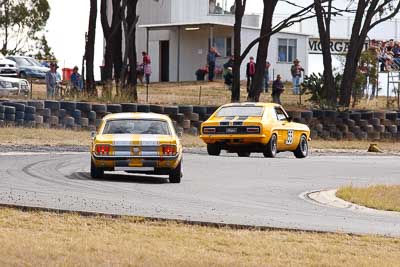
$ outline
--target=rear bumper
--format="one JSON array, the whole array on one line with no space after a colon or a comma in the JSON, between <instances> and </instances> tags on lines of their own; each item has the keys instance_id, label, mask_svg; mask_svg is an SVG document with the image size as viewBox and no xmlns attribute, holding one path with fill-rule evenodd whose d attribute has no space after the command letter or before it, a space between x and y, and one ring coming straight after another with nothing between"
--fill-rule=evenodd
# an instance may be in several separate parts
<instances>
[{"instance_id":1,"label":"rear bumper","mask_svg":"<svg viewBox=\"0 0 400 267\"><path fill-rule=\"evenodd\" d=\"M266 135L201 135L200 137L205 143L209 144L218 143L222 143L226 144L230 143L241 144L264 143L266 144L269 141Z\"/></svg>"},{"instance_id":2,"label":"rear bumper","mask_svg":"<svg viewBox=\"0 0 400 267\"><path fill-rule=\"evenodd\" d=\"M92 154L92 160L96 167L103 169L107 171L124 171L136 173L164 173L169 172L177 167L183 156L179 154L172 157L97 157Z\"/></svg>"}]
</instances>

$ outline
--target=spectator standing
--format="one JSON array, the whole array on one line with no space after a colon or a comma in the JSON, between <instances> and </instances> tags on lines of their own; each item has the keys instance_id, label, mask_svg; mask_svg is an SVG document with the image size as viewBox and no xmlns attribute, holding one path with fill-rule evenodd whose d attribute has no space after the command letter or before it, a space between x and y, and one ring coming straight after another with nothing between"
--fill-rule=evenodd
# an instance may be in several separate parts
<instances>
[{"instance_id":1,"label":"spectator standing","mask_svg":"<svg viewBox=\"0 0 400 267\"><path fill-rule=\"evenodd\" d=\"M218 2L215 8L215 14L223 14L224 12L222 7L221 7L219 2Z\"/></svg>"},{"instance_id":2,"label":"spectator standing","mask_svg":"<svg viewBox=\"0 0 400 267\"><path fill-rule=\"evenodd\" d=\"M393 59L394 63L398 66L396 67L400 67L400 47L399 42L396 41L394 44L394 46L392 50L393 55L394 57Z\"/></svg>"},{"instance_id":3,"label":"spectator standing","mask_svg":"<svg viewBox=\"0 0 400 267\"><path fill-rule=\"evenodd\" d=\"M211 83L214 79L216 62L217 57L220 57L220 55L217 50L213 47L211 47L209 52L207 56L207 62L209 74L208 75L209 80Z\"/></svg>"},{"instance_id":4,"label":"spectator standing","mask_svg":"<svg viewBox=\"0 0 400 267\"><path fill-rule=\"evenodd\" d=\"M216 0L210 0L209 3L209 12L210 14L214 14L215 12L216 4Z\"/></svg>"},{"instance_id":5,"label":"spectator standing","mask_svg":"<svg viewBox=\"0 0 400 267\"><path fill-rule=\"evenodd\" d=\"M270 62L267 61L265 67L264 81L265 83L264 89L265 93L268 93L269 85L269 70L271 65Z\"/></svg>"},{"instance_id":6,"label":"spectator standing","mask_svg":"<svg viewBox=\"0 0 400 267\"><path fill-rule=\"evenodd\" d=\"M232 69L233 68L229 67L228 66L226 74L224 76L224 81L225 83L228 87L231 92L232 90L233 78Z\"/></svg>"},{"instance_id":7,"label":"spectator standing","mask_svg":"<svg viewBox=\"0 0 400 267\"><path fill-rule=\"evenodd\" d=\"M50 68L50 69L46 74L45 78L46 84L47 96L49 99L54 98L57 85L57 66L55 63L51 63Z\"/></svg>"},{"instance_id":8,"label":"spectator standing","mask_svg":"<svg viewBox=\"0 0 400 267\"><path fill-rule=\"evenodd\" d=\"M150 77L152 72L151 69L151 61L150 57L147 52L142 52L143 60L143 68L145 79L147 86L150 82Z\"/></svg>"},{"instance_id":9,"label":"spectator standing","mask_svg":"<svg viewBox=\"0 0 400 267\"><path fill-rule=\"evenodd\" d=\"M281 105L280 95L284 92L284 86L281 80L281 76L278 74L276 79L277 80L273 81L272 88L272 94L273 102Z\"/></svg>"},{"instance_id":10,"label":"spectator standing","mask_svg":"<svg viewBox=\"0 0 400 267\"><path fill-rule=\"evenodd\" d=\"M83 83L81 75L78 72L79 69L76 65L73 69L73 73L72 73L70 78L71 82L71 84L72 88L80 92L83 90Z\"/></svg>"},{"instance_id":11,"label":"spectator standing","mask_svg":"<svg viewBox=\"0 0 400 267\"><path fill-rule=\"evenodd\" d=\"M300 62L298 59L295 59L292 66L291 67L291 71L293 86L293 94L297 95L298 94L300 93L300 80L302 73L305 70L301 67Z\"/></svg>"},{"instance_id":12,"label":"spectator standing","mask_svg":"<svg viewBox=\"0 0 400 267\"><path fill-rule=\"evenodd\" d=\"M249 92L252 85L254 76L256 71L256 65L254 59L254 57L250 57L249 62L247 64L246 68L247 86L247 92Z\"/></svg>"}]
</instances>

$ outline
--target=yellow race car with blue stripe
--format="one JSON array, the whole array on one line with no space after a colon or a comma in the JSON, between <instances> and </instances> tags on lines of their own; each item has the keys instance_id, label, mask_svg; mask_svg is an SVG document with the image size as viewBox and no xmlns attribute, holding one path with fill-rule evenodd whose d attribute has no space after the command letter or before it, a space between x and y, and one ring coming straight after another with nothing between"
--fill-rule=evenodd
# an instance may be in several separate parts
<instances>
[{"instance_id":1,"label":"yellow race car with blue stripe","mask_svg":"<svg viewBox=\"0 0 400 267\"><path fill-rule=\"evenodd\" d=\"M308 156L309 148L308 141L310 141L310 130L308 126L300 123L293 122L281 105L270 103L233 103L221 106L209 119L202 124L200 137L207 145L207 150L209 155L220 156L221 150L225 150L229 153L236 153L241 157L249 157L251 153L263 153L265 157L275 157L278 152L288 151L292 151L297 158L304 158Z\"/></svg>"},{"instance_id":2,"label":"yellow race car with blue stripe","mask_svg":"<svg viewBox=\"0 0 400 267\"><path fill-rule=\"evenodd\" d=\"M172 121L168 116L151 113L119 113L105 116L102 120L97 132L93 133L91 149L91 176L94 178L100 178L104 176L104 171L123 171L129 173L137 173L163 175L169 175L169 179L171 183L180 183L182 175L182 145L175 131Z\"/></svg>"}]
</instances>

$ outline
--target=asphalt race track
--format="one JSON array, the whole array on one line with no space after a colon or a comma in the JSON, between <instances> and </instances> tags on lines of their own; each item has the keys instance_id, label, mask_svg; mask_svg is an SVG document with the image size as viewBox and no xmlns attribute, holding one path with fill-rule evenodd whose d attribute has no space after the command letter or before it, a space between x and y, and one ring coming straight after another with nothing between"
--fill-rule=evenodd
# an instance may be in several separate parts
<instances>
[{"instance_id":1,"label":"asphalt race track","mask_svg":"<svg viewBox=\"0 0 400 267\"><path fill-rule=\"evenodd\" d=\"M36 207L150 217L272 227L324 231L382 234L400 236L400 216L373 215L321 205L300 197L305 192L322 189L333 189L343 185L363 185L380 183L391 184L400 182L399 156L357 156L346 154L311 155L308 159L302 160L295 159L290 153L279 154L277 159L266 159L261 157L243 158L228 156L212 157L202 154L184 154L184 177L181 184L169 184L167 179L157 177L116 174L107 174L106 178L101 180L92 180L89 175L89 153L22 153L12 155L0 153L0 203Z\"/></svg>"}]
</instances>

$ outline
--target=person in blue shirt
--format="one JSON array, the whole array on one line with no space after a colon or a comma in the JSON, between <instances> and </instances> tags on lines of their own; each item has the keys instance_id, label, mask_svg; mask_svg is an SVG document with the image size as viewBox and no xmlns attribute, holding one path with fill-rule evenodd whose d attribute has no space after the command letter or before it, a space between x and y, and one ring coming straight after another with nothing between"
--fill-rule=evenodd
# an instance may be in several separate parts
<instances>
[{"instance_id":1,"label":"person in blue shirt","mask_svg":"<svg viewBox=\"0 0 400 267\"><path fill-rule=\"evenodd\" d=\"M207 63L209 72L208 77L210 82L212 82L214 79L215 72L216 58L219 57L220 57L220 55L214 47L211 47L211 48L207 56Z\"/></svg>"},{"instance_id":2,"label":"person in blue shirt","mask_svg":"<svg viewBox=\"0 0 400 267\"><path fill-rule=\"evenodd\" d=\"M78 91L82 91L83 89L83 82L81 76L78 72L79 68L76 66L75 66L72 73L70 78L71 80L71 84L72 88L78 90Z\"/></svg>"}]
</instances>

